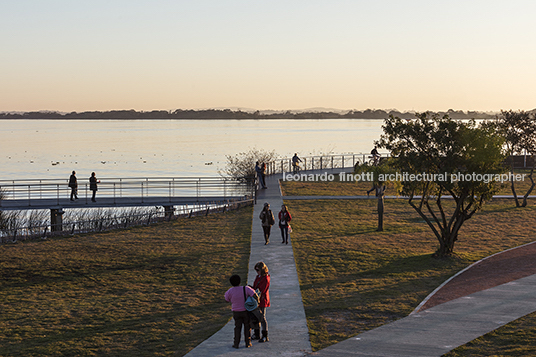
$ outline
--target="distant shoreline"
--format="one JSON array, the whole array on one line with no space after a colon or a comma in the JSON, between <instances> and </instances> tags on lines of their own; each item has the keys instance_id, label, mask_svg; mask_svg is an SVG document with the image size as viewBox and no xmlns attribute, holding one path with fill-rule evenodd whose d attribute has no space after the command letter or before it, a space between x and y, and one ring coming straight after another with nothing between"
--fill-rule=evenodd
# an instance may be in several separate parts
<instances>
[{"instance_id":1,"label":"distant shoreline","mask_svg":"<svg viewBox=\"0 0 536 357\"><path fill-rule=\"evenodd\" d=\"M16 113L12 112L0 112L0 120L255 120L278 119L296 120L327 119L387 119L390 115L404 119L416 119L415 112L400 112L393 110L388 111L380 110L369 110L359 111L351 110L347 112L290 112L292 111L263 113L259 111L251 112L226 110L187 110L139 112L134 110L77 112L65 113L44 111ZM453 119L494 119L498 113L492 113L472 111L467 112L450 110L446 112L433 112L442 116L447 115Z\"/></svg>"}]
</instances>

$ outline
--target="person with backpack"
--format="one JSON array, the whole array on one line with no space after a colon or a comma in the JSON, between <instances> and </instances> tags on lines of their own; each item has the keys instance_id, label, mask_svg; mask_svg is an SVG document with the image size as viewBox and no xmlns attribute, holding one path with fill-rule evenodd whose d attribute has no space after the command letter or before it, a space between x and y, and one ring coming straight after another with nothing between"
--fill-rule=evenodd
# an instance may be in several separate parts
<instances>
[{"instance_id":1,"label":"person with backpack","mask_svg":"<svg viewBox=\"0 0 536 357\"><path fill-rule=\"evenodd\" d=\"M232 275L229 280L232 286L224 295L225 300L232 303L233 318L235 322L234 333L234 339L232 347L238 349L241 337L242 325L244 328L245 347L247 348L252 347L250 331L250 323L249 314L245 306L245 302L248 296L257 297L255 292L250 286L240 286L241 280L240 275Z\"/></svg>"},{"instance_id":2,"label":"person with backpack","mask_svg":"<svg viewBox=\"0 0 536 357\"><path fill-rule=\"evenodd\" d=\"M265 244L266 246L269 242L269 238L270 236L271 226L275 223L275 219L271 210L270 209L270 205L266 202L264 205L263 209L260 214L259 217L261 220L261 222L264 234Z\"/></svg>"}]
</instances>

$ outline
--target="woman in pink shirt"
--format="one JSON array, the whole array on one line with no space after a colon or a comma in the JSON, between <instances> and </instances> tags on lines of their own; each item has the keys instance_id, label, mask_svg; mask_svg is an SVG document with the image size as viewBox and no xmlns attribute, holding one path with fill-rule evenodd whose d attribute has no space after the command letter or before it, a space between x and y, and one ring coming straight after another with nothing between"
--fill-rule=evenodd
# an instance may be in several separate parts
<instances>
[{"instance_id":1,"label":"woman in pink shirt","mask_svg":"<svg viewBox=\"0 0 536 357\"><path fill-rule=\"evenodd\" d=\"M243 325L244 327L245 348L251 347L250 324L248 312L245 307L245 301L248 296L256 296L255 290L248 286L240 286L241 279L239 275L232 275L229 280L232 286L224 295L226 301L232 303L233 318L235 322L234 335L234 342L232 347L238 349L241 336L241 331Z\"/></svg>"}]
</instances>

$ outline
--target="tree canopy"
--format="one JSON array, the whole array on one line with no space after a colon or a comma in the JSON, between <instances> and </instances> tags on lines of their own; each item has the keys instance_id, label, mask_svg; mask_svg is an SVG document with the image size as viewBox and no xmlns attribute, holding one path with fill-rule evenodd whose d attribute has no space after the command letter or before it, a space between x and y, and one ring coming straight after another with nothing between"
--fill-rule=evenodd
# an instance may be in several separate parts
<instances>
[{"instance_id":1,"label":"tree canopy","mask_svg":"<svg viewBox=\"0 0 536 357\"><path fill-rule=\"evenodd\" d=\"M465 122L453 120L447 114L442 117L436 114L418 112L416 120L407 120L392 116L385 120L382 134L377 145L390 151L392 156L391 165L397 169L401 183L401 193L409 198L408 202L429 226L439 241L438 256L446 256L452 254L460 229L465 221L471 218L482 206L485 201L490 199L500 185L497 181L504 171L503 163L505 156L503 150L504 138L485 125L478 125L473 121ZM452 198L451 202L444 202L444 198Z\"/></svg>"},{"instance_id":2,"label":"tree canopy","mask_svg":"<svg viewBox=\"0 0 536 357\"><path fill-rule=\"evenodd\" d=\"M532 162L533 162L529 176L528 176L531 181L531 185L524 195L522 203L520 203L516 192L514 176L510 175L511 179L511 190L515 200L516 207L523 207L527 206L527 201L528 197L536 185L533 178L533 175L536 164L534 157L536 154L536 114L531 112L510 110L508 111L502 111L497 120L490 124L494 128L505 138L505 147L508 154L512 156L510 159L511 169L513 175L514 169L514 162L513 155L518 154L528 154L532 156Z\"/></svg>"}]
</instances>

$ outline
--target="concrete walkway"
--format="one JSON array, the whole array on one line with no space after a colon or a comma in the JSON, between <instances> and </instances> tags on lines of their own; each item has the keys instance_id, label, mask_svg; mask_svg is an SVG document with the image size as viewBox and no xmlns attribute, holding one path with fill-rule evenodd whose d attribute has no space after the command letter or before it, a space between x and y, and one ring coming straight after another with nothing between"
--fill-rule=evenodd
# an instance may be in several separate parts
<instances>
[{"instance_id":1,"label":"concrete walkway","mask_svg":"<svg viewBox=\"0 0 536 357\"><path fill-rule=\"evenodd\" d=\"M283 203L278 182L280 175L268 178L268 190L261 190L253 215L251 253L249 267L248 284L252 283L255 276L253 267L255 263L262 260L268 265L272 279L270 290L272 304L267 313L270 342L262 344L254 342L252 348L246 349L242 340L240 350L232 349L233 321L229 322L225 327L186 355L188 357L231 356L303 356L328 357L363 356L394 357L424 357L441 356L451 350L536 310L536 275L530 276L466 296L411 315L375 329L365 332L320 351L312 353L298 279L291 245L282 244L278 227L273 228L270 244L264 245L263 233L258 217L265 201L269 203L275 216ZM330 198L345 199L344 195Z\"/></svg>"},{"instance_id":2,"label":"concrete walkway","mask_svg":"<svg viewBox=\"0 0 536 357\"><path fill-rule=\"evenodd\" d=\"M304 356L311 351L308 330L291 243L292 237L287 245L282 243L280 231L277 225L277 215L283 202L278 181L280 177L278 175L266 178L268 189L259 191L258 201L254 208L252 227L251 252L249 264L248 284L253 284L256 274L253 266L260 261L265 262L269 269L271 277L270 295L271 307L267 308L267 317L270 342L266 343L253 342L253 348L244 348L243 335L239 350L232 348L234 321L232 320L215 334L188 353L186 357L235 356L256 356L260 357L275 356ZM265 202L269 203L276 219L276 223L272 228L270 243L265 245L259 215ZM229 305L229 317L231 312Z\"/></svg>"},{"instance_id":3,"label":"concrete walkway","mask_svg":"<svg viewBox=\"0 0 536 357\"><path fill-rule=\"evenodd\" d=\"M536 274L521 279L450 301L361 334L317 352L312 355L317 357L380 356L389 356L426 357L441 356L451 350L500 327L516 319L536 311Z\"/></svg>"}]
</instances>

